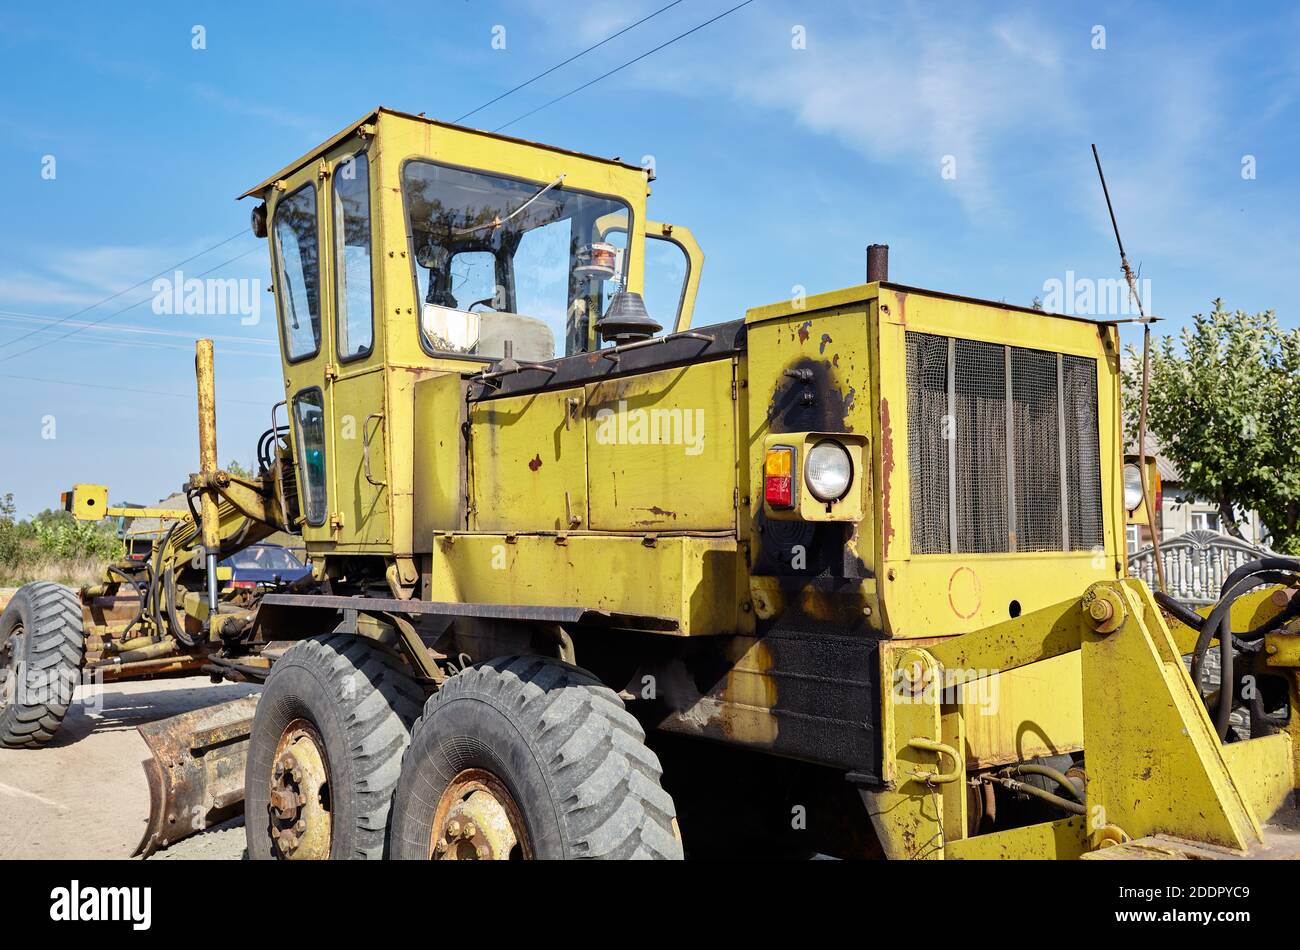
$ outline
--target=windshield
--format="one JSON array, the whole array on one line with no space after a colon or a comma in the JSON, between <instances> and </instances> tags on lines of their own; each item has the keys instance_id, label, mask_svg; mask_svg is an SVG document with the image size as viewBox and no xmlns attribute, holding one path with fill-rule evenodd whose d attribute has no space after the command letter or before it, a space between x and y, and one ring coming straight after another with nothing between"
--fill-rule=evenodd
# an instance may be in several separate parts
<instances>
[{"instance_id":1,"label":"windshield","mask_svg":"<svg viewBox=\"0 0 1300 950\"><path fill-rule=\"evenodd\" d=\"M270 546L252 546L232 555L229 560L233 567L252 570L293 571L301 570L304 565L295 558L287 549Z\"/></svg>"},{"instance_id":2,"label":"windshield","mask_svg":"<svg viewBox=\"0 0 1300 950\"><path fill-rule=\"evenodd\" d=\"M427 350L495 359L508 355L531 362L595 349L593 325L624 281L630 209L619 200L566 190L560 180L538 183L443 167L424 161L411 161L402 170L415 277L421 305L420 328Z\"/></svg>"}]
</instances>

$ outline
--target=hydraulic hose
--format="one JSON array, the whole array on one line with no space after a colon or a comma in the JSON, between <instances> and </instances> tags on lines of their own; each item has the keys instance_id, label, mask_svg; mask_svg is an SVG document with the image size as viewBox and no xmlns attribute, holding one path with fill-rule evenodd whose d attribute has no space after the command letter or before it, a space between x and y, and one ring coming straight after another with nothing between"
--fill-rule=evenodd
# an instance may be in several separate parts
<instances>
[{"instance_id":1,"label":"hydraulic hose","mask_svg":"<svg viewBox=\"0 0 1300 950\"><path fill-rule=\"evenodd\" d=\"M1300 560L1281 557L1266 557L1245 564L1233 571L1222 585L1220 600L1198 628L1200 632L1193 655L1192 675L1198 690L1203 697L1203 661L1211 640L1217 635L1220 641L1220 653L1221 663L1219 699L1215 722L1220 739L1227 735L1235 694L1235 683L1233 673L1233 638L1230 628L1231 607L1237 598L1253 588L1277 581L1279 574L1294 576L1300 575ZM1247 636L1256 636L1258 631L1250 631ZM1276 619L1265 627L1270 628L1276 623Z\"/></svg>"},{"instance_id":2,"label":"hydraulic hose","mask_svg":"<svg viewBox=\"0 0 1300 950\"><path fill-rule=\"evenodd\" d=\"M1155 591L1153 595L1157 603L1177 620L1187 626L1200 631L1206 618L1187 607L1163 591Z\"/></svg>"},{"instance_id":3,"label":"hydraulic hose","mask_svg":"<svg viewBox=\"0 0 1300 950\"><path fill-rule=\"evenodd\" d=\"M1072 814L1081 815L1086 814L1086 805L1077 801L1072 801L1052 793L1033 785L1005 777L993 776L990 780L995 781L1014 792L1019 792L1048 802Z\"/></svg>"},{"instance_id":4,"label":"hydraulic hose","mask_svg":"<svg viewBox=\"0 0 1300 950\"><path fill-rule=\"evenodd\" d=\"M1025 763L1014 766L1011 771L1020 775L1032 775L1044 777L1054 782L1069 794L1074 800L1082 802L1082 797L1078 789L1065 774L1051 767L1032 763Z\"/></svg>"},{"instance_id":5,"label":"hydraulic hose","mask_svg":"<svg viewBox=\"0 0 1300 950\"><path fill-rule=\"evenodd\" d=\"M128 639L126 635L140 623L144 616L147 600L147 593L140 590L135 581L123 570L113 565L109 565L107 569L110 573L119 575L131 586L138 598L138 608L135 616L122 633L122 640ZM146 561L143 565L150 584L152 586L152 568Z\"/></svg>"}]
</instances>

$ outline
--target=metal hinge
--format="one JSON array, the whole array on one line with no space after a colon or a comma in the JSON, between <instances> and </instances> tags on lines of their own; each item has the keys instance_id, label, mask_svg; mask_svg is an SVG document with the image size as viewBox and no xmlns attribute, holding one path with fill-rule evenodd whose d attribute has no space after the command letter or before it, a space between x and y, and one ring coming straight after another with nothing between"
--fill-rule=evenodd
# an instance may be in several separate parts
<instances>
[{"instance_id":1,"label":"metal hinge","mask_svg":"<svg viewBox=\"0 0 1300 950\"><path fill-rule=\"evenodd\" d=\"M334 380L338 378L338 365L331 363L327 363L324 368L324 378L328 380Z\"/></svg>"},{"instance_id":2,"label":"metal hinge","mask_svg":"<svg viewBox=\"0 0 1300 950\"><path fill-rule=\"evenodd\" d=\"M566 517L569 528L575 529L582 524L582 517L575 512L572 506L569 492L564 492Z\"/></svg>"},{"instance_id":3,"label":"metal hinge","mask_svg":"<svg viewBox=\"0 0 1300 950\"><path fill-rule=\"evenodd\" d=\"M323 180L329 176L329 169L325 159L320 159L317 170L317 175L318 179Z\"/></svg>"},{"instance_id":4,"label":"metal hinge","mask_svg":"<svg viewBox=\"0 0 1300 950\"><path fill-rule=\"evenodd\" d=\"M329 519L329 525L331 532L336 532L342 530L344 526L344 518L342 512L335 512L330 514Z\"/></svg>"}]
</instances>

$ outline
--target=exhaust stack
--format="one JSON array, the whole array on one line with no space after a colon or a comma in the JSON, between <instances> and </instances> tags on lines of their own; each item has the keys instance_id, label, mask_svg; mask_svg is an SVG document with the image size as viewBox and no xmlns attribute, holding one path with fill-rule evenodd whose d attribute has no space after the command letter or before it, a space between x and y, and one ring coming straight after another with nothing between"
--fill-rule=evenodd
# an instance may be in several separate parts
<instances>
[{"instance_id":1,"label":"exhaust stack","mask_svg":"<svg viewBox=\"0 0 1300 950\"><path fill-rule=\"evenodd\" d=\"M889 246L884 244L872 244L867 247L867 283L888 281L888 258Z\"/></svg>"}]
</instances>

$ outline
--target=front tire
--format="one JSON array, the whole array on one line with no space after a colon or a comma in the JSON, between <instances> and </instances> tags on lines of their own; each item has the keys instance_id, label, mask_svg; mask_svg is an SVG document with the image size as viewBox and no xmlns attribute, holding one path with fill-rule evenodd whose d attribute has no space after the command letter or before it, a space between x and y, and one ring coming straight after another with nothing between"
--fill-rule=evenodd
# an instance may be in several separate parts
<instances>
[{"instance_id":1,"label":"front tire","mask_svg":"<svg viewBox=\"0 0 1300 950\"><path fill-rule=\"evenodd\" d=\"M0 686L0 747L38 747L50 741L60 727L72 700L84 657L84 636L81 604L75 591L51 582L35 582L19 589L0 617L0 663L5 680Z\"/></svg>"},{"instance_id":2,"label":"front tire","mask_svg":"<svg viewBox=\"0 0 1300 950\"><path fill-rule=\"evenodd\" d=\"M412 723L418 715L423 692L399 660L364 639L345 635L327 635L297 642L274 665L258 703L252 728L245 778L245 826L249 859L379 859L384 857L390 807Z\"/></svg>"},{"instance_id":3,"label":"front tire","mask_svg":"<svg viewBox=\"0 0 1300 950\"><path fill-rule=\"evenodd\" d=\"M551 658L510 656L474 666L451 678L428 702L413 731L394 805L391 852L394 859L638 858L681 859L673 799L662 789L660 761L644 743L644 732L614 692L583 671Z\"/></svg>"}]
</instances>

